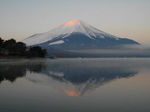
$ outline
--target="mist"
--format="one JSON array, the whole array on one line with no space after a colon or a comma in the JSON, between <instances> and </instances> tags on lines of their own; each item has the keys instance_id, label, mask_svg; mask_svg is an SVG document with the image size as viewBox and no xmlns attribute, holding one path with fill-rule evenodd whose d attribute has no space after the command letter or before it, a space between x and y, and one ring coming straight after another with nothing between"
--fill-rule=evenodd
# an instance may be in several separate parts
<instances>
[{"instance_id":1,"label":"mist","mask_svg":"<svg viewBox=\"0 0 150 112\"><path fill-rule=\"evenodd\" d=\"M83 56L88 57L150 57L150 47L146 46L139 45L135 46L126 46L118 48L119 47L114 48L110 48L96 49L88 49L74 50L70 50L70 52L75 53L82 57L82 56L85 57Z\"/></svg>"}]
</instances>

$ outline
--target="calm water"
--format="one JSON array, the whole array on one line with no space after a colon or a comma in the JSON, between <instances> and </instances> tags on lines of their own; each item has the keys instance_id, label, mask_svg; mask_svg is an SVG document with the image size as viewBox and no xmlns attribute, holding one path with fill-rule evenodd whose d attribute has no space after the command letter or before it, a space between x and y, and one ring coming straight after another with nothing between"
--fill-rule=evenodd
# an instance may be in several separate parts
<instances>
[{"instance_id":1,"label":"calm water","mask_svg":"<svg viewBox=\"0 0 150 112\"><path fill-rule=\"evenodd\" d=\"M72 59L40 60L0 60L0 112L150 112L150 59L134 58L130 59L124 58L120 59L114 58L116 59Z\"/></svg>"}]
</instances>

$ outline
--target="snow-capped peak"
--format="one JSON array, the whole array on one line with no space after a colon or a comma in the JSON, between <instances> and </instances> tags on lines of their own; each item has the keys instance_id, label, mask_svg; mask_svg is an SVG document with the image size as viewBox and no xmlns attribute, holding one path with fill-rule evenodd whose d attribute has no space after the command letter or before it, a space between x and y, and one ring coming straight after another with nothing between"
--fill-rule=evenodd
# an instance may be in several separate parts
<instances>
[{"instance_id":1,"label":"snow-capped peak","mask_svg":"<svg viewBox=\"0 0 150 112\"><path fill-rule=\"evenodd\" d=\"M64 23L64 26L68 27L77 26L75 25L80 25L81 21L79 20L74 20Z\"/></svg>"},{"instance_id":2,"label":"snow-capped peak","mask_svg":"<svg viewBox=\"0 0 150 112\"><path fill-rule=\"evenodd\" d=\"M114 36L97 29L90 25L83 22L84 21L78 20L74 20L67 22L50 31L44 33L38 34L31 36L30 37L25 39L23 42L24 42L28 45L33 45L40 44L45 42L50 41L56 38L61 37L62 39L67 37L73 33L81 33L85 35L91 39L94 39L98 37L99 38L106 38L104 37L108 35L110 36L117 39L118 38Z\"/></svg>"},{"instance_id":3,"label":"snow-capped peak","mask_svg":"<svg viewBox=\"0 0 150 112\"><path fill-rule=\"evenodd\" d=\"M96 34L107 34L104 32L99 30L84 22L80 20L74 20L64 23L61 27L60 25L60 29L63 31L60 33L65 34L70 34L75 32L82 33L86 35L91 38L91 36L97 37L96 36Z\"/></svg>"}]
</instances>

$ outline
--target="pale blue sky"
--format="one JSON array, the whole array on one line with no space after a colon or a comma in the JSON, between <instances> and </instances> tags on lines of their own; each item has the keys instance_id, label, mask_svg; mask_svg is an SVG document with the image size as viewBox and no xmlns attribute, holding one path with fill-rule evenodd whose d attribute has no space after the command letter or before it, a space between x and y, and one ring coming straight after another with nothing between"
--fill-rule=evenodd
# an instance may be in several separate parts
<instances>
[{"instance_id":1,"label":"pale blue sky","mask_svg":"<svg viewBox=\"0 0 150 112\"><path fill-rule=\"evenodd\" d=\"M73 19L79 19L92 25L103 31L108 32L115 35L123 37L127 37L135 40L146 45L150 44L150 0L0 0L0 36L6 39L12 38L16 38L17 40L21 40L33 34L38 33L44 32L48 31L57 26L63 23Z\"/></svg>"}]
</instances>

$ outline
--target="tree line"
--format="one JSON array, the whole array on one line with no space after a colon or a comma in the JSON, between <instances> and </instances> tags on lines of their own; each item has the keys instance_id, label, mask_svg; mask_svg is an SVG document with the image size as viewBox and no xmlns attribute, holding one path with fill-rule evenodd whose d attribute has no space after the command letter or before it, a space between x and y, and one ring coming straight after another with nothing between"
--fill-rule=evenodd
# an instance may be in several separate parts
<instances>
[{"instance_id":1,"label":"tree line","mask_svg":"<svg viewBox=\"0 0 150 112\"><path fill-rule=\"evenodd\" d=\"M17 42L15 39L3 40L0 36L0 57L5 57L9 56L7 57L11 56L22 57L32 58L33 57L45 57L47 53L45 49L43 49L39 46L35 46L27 47L25 43L21 42Z\"/></svg>"}]
</instances>

